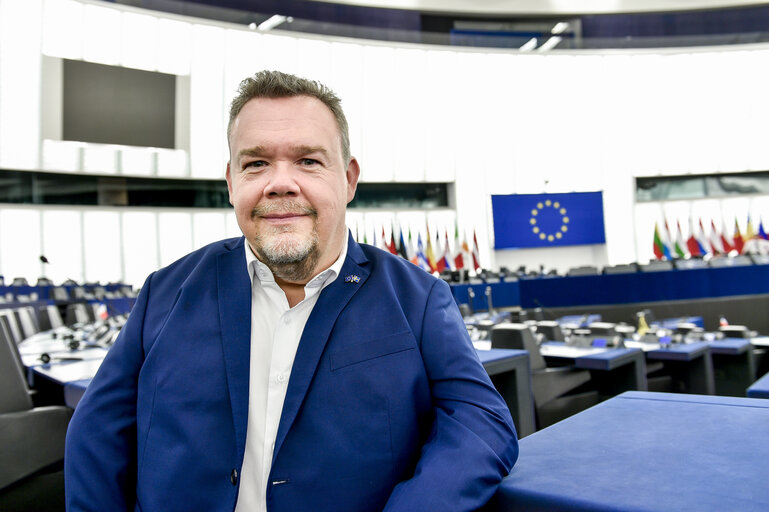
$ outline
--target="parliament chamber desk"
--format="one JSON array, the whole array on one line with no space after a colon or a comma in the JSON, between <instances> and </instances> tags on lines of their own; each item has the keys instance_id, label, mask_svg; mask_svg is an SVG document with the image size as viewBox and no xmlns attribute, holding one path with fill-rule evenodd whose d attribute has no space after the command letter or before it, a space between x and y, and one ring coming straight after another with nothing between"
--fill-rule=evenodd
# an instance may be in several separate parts
<instances>
[{"instance_id":1,"label":"parliament chamber desk","mask_svg":"<svg viewBox=\"0 0 769 512\"><path fill-rule=\"evenodd\" d=\"M536 433L520 441L520 455L510 475L505 478L488 509L508 512L561 511L665 511L688 512L719 511L764 512L769 510L767 479L769 472L769 401L746 398L721 397L642 392L626 392Z\"/></svg>"},{"instance_id":2,"label":"parliament chamber desk","mask_svg":"<svg viewBox=\"0 0 769 512\"><path fill-rule=\"evenodd\" d=\"M747 390L747 396L751 398L758 398L769 399L769 372L762 377L753 383Z\"/></svg>"},{"instance_id":3,"label":"parliament chamber desk","mask_svg":"<svg viewBox=\"0 0 769 512\"><path fill-rule=\"evenodd\" d=\"M674 385L674 389L682 392L696 394L711 395L715 394L714 372L710 345L705 342L698 342L686 344L672 344L666 347L662 347L658 345L632 341L625 341L626 346L630 348L639 348L644 351L647 361L652 362L658 361L664 363L664 369L671 377Z\"/></svg>"},{"instance_id":4,"label":"parliament chamber desk","mask_svg":"<svg viewBox=\"0 0 769 512\"><path fill-rule=\"evenodd\" d=\"M47 395L52 402L63 403L74 409L99 367L107 352L106 347L85 347L74 350L68 349L61 334L71 332L65 328L38 334L25 340L19 344L19 351L24 365L27 369L27 375L30 386ZM535 432L534 412L528 354L525 350L494 349L476 351L493 383L508 404L520 438ZM43 353L48 354L51 358L50 362L44 364L40 358Z\"/></svg>"},{"instance_id":5,"label":"parliament chamber desk","mask_svg":"<svg viewBox=\"0 0 769 512\"><path fill-rule=\"evenodd\" d=\"M561 342L545 342L540 347L540 352L546 361L560 364L567 362L576 368L589 370L591 374L591 381L602 400L626 391L635 390L643 391L647 390L646 371L644 352L637 348L604 348L568 346Z\"/></svg>"},{"instance_id":6,"label":"parliament chamber desk","mask_svg":"<svg viewBox=\"0 0 769 512\"><path fill-rule=\"evenodd\" d=\"M500 349L491 349L489 350L476 350L480 360L490 377L496 389L505 400L513 418L519 439L531 434L536 430L535 423L534 408L528 352L524 350Z\"/></svg>"},{"instance_id":7,"label":"parliament chamber desk","mask_svg":"<svg viewBox=\"0 0 769 512\"><path fill-rule=\"evenodd\" d=\"M741 397L745 396L745 390L756 378L756 369L753 346L749 339L737 338L727 338L709 342L714 373L715 394L722 396L734 396Z\"/></svg>"}]
</instances>

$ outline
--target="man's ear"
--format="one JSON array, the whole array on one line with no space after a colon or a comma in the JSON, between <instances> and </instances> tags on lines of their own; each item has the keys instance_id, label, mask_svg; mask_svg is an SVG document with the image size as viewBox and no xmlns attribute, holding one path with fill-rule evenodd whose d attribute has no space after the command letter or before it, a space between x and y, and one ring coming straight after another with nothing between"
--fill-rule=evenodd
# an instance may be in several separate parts
<instances>
[{"instance_id":1,"label":"man's ear","mask_svg":"<svg viewBox=\"0 0 769 512\"><path fill-rule=\"evenodd\" d=\"M348 165L346 173L347 187L347 204L353 200L355 194L360 173L360 168L357 160L353 157Z\"/></svg>"},{"instance_id":2,"label":"man's ear","mask_svg":"<svg viewBox=\"0 0 769 512\"><path fill-rule=\"evenodd\" d=\"M231 205L234 205L233 200L232 178L231 175L231 166L229 161L227 162L225 178L227 185L228 189L229 201Z\"/></svg>"}]
</instances>

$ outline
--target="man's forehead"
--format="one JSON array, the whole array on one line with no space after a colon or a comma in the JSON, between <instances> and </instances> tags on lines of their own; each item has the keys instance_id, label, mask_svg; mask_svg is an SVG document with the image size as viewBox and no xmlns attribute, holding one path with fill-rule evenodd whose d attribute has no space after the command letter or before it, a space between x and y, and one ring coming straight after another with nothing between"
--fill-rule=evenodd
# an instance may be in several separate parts
<instances>
[{"instance_id":1,"label":"man's forehead","mask_svg":"<svg viewBox=\"0 0 769 512\"><path fill-rule=\"evenodd\" d=\"M240 135L248 137L252 134L263 129L269 131L273 130L277 132L290 129L290 133L296 145L317 145L319 142L316 137L319 132L333 137L334 145L342 138L333 112L323 102L312 96L301 95L282 98L253 98L246 103L234 120L231 132L233 144ZM312 140L298 140L303 135L297 132L312 133ZM267 143L259 141L259 144ZM299 123L299 128L295 127Z\"/></svg>"}]
</instances>

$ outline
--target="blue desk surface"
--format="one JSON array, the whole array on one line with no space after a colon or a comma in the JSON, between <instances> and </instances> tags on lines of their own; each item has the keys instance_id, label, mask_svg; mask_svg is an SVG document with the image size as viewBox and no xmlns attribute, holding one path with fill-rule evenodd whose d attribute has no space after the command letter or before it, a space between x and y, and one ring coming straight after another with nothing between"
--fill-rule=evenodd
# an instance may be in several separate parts
<instances>
[{"instance_id":1,"label":"blue desk surface","mask_svg":"<svg viewBox=\"0 0 769 512\"><path fill-rule=\"evenodd\" d=\"M492 363L511 359L524 358L528 358L528 353L526 350L506 349L491 349L487 350L475 350L482 364Z\"/></svg>"},{"instance_id":2,"label":"blue desk surface","mask_svg":"<svg viewBox=\"0 0 769 512\"><path fill-rule=\"evenodd\" d=\"M627 364L635 360L642 351L637 348L606 348L569 346L562 342L555 342L549 341L542 344L540 348L541 354L547 358L553 358L568 359L574 362L575 367L594 370L612 370L617 367Z\"/></svg>"},{"instance_id":3,"label":"blue desk surface","mask_svg":"<svg viewBox=\"0 0 769 512\"><path fill-rule=\"evenodd\" d=\"M748 388L747 392L747 396L753 398L758 398L769 399L769 372L755 382Z\"/></svg>"},{"instance_id":4,"label":"blue desk surface","mask_svg":"<svg viewBox=\"0 0 769 512\"><path fill-rule=\"evenodd\" d=\"M769 493L766 489L769 470L769 401L755 399L641 392L626 392L521 440L519 458L510 475L503 482L496 497L498 511L676 511L680 512L725 511L769 511Z\"/></svg>"},{"instance_id":5,"label":"blue desk surface","mask_svg":"<svg viewBox=\"0 0 769 512\"><path fill-rule=\"evenodd\" d=\"M704 342L697 342L689 344L673 344L668 348L663 348L647 351L646 355L648 359L678 361L691 361L707 353L710 349L708 343Z\"/></svg>"},{"instance_id":6,"label":"blue desk surface","mask_svg":"<svg viewBox=\"0 0 769 512\"><path fill-rule=\"evenodd\" d=\"M643 352L637 348L618 348L614 349L609 349L604 352L583 356L575 359L575 367L584 369L603 370L610 370L633 361L639 358L643 359Z\"/></svg>"},{"instance_id":7,"label":"blue desk surface","mask_svg":"<svg viewBox=\"0 0 769 512\"><path fill-rule=\"evenodd\" d=\"M713 354L736 355L747 352L752 346L749 339L731 338L727 338L722 340L715 340L710 342L711 351Z\"/></svg>"}]
</instances>

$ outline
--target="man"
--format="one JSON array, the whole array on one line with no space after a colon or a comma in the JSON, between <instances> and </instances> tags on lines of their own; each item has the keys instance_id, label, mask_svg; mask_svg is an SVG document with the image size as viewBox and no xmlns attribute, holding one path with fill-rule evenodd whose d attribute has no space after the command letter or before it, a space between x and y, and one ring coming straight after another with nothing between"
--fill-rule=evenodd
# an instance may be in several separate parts
<instances>
[{"instance_id":1,"label":"man","mask_svg":"<svg viewBox=\"0 0 769 512\"><path fill-rule=\"evenodd\" d=\"M477 359L447 285L399 258L371 247L359 245L346 233L345 210L356 189L360 166L350 155L347 124L338 98L322 85L278 72L262 72L243 82L231 108L228 138L231 152L225 179L243 237L214 243L149 276L126 325L79 404L69 427L65 465L68 510L221 511L471 511L485 504L517 458L517 442L510 414Z\"/></svg>"}]
</instances>

